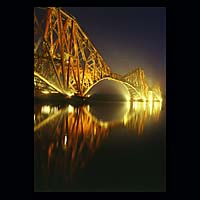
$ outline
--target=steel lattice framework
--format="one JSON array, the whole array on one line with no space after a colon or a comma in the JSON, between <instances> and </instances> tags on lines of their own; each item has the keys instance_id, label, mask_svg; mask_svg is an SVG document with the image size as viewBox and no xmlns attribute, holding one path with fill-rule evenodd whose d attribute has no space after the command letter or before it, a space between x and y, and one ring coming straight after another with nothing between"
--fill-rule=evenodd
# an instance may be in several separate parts
<instances>
[{"instance_id":1,"label":"steel lattice framework","mask_svg":"<svg viewBox=\"0 0 200 200\"><path fill-rule=\"evenodd\" d=\"M90 89L96 84L102 80L109 79L120 82L128 88L130 95L132 99L143 99L148 98L149 92L158 99L161 99L161 93L159 85L155 86L154 88L150 88L145 78L144 71L140 67L123 76L115 73L111 73L111 69L99 53L76 20L71 14L65 12L61 9L56 7L49 7L47 8L34 8L40 10L39 14L34 9L34 85L35 90L44 90L52 92L58 92L67 96L77 95L81 96L85 96ZM43 18L41 17L41 13L43 13Z\"/></svg>"}]
</instances>

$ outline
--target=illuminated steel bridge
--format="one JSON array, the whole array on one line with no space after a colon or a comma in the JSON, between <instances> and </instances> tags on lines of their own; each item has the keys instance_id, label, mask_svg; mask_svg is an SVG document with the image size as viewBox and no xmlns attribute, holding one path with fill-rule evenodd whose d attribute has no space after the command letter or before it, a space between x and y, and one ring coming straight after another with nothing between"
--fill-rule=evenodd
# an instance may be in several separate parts
<instances>
[{"instance_id":1,"label":"illuminated steel bridge","mask_svg":"<svg viewBox=\"0 0 200 200\"><path fill-rule=\"evenodd\" d=\"M130 94L130 99L135 100L141 99L144 100L162 100L161 95L160 86L158 85L150 86L144 74L144 70L140 68L135 69L125 75L121 75L111 72L110 66L106 63L86 34L77 22L75 18L70 14L57 7L50 7L46 8L35 8L34 13L34 94L36 97L38 93L59 93L67 97L75 95L82 97L86 96L90 89L99 82L106 79L120 82L126 86Z\"/></svg>"}]
</instances>

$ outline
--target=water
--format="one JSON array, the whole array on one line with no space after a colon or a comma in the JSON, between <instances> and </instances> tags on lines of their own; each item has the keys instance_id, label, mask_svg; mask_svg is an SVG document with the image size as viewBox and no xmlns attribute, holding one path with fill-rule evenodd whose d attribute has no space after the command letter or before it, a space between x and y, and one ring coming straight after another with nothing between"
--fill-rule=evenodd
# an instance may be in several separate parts
<instances>
[{"instance_id":1,"label":"water","mask_svg":"<svg viewBox=\"0 0 200 200\"><path fill-rule=\"evenodd\" d=\"M77 107L70 105L60 105L40 104L34 105L34 191L113 191L162 192L166 191L166 116L165 105L162 105L158 102L151 103L135 102L104 102Z\"/></svg>"}]
</instances>

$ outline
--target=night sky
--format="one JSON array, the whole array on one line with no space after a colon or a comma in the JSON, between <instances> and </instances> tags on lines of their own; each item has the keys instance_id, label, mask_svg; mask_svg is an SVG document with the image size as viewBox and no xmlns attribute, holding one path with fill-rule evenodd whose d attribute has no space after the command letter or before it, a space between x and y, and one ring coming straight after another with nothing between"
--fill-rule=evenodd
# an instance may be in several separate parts
<instances>
[{"instance_id":1,"label":"night sky","mask_svg":"<svg viewBox=\"0 0 200 200\"><path fill-rule=\"evenodd\" d=\"M142 67L144 70L146 75L155 81L158 81L162 90L165 94L166 80L166 7L64 7L63 9L71 13L76 18L78 22L101 55L110 67L113 72L124 74L136 67Z\"/></svg>"}]
</instances>

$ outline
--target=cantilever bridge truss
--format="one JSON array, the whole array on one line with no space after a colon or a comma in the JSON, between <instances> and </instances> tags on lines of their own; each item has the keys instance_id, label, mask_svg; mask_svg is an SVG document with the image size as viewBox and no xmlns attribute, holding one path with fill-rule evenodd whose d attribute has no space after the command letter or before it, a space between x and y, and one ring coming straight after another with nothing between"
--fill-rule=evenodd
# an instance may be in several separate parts
<instances>
[{"instance_id":1,"label":"cantilever bridge truss","mask_svg":"<svg viewBox=\"0 0 200 200\"><path fill-rule=\"evenodd\" d=\"M110 67L104 60L73 16L60 8L54 7L49 7L47 8L35 8L34 11L34 94L38 91L52 93L60 93L66 96L78 95L83 97L94 85L103 80L108 79L121 82L123 84L127 87L132 99L148 99L149 95L155 99L161 99L161 93L159 85L155 85L154 87L150 87L145 77L144 72L141 68L133 69L133 71L124 75L120 75L112 72Z\"/></svg>"}]
</instances>

